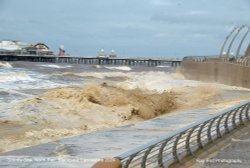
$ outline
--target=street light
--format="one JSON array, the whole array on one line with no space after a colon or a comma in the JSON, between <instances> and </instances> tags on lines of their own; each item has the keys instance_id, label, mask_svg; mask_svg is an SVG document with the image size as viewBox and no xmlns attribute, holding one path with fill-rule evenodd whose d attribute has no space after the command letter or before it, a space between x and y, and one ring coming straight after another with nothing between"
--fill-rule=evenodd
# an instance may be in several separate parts
<instances>
[{"instance_id":1,"label":"street light","mask_svg":"<svg viewBox=\"0 0 250 168\"><path fill-rule=\"evenodd\" d=\"M237 31L237 27L234 27L232 31L230 32L228 36L226 36L225 40L221 48L220 55L220 57L222 57L224 53L227 54L225 53L224 49L226 44L228 40L232 35L235 31L236 29Z\"/></svg>"},{"instance_id":2,"label":"street light","mask_svg":"<svg viewBox=\"0 0 250 168\"><path fill-rule=\"evenodd\" d=\"M245 39L250 31L250 27L248 27L248 29L244 35L238 47L236 54L236 58L238 58L240 54L240 50Z\"/></svg>"},{"instance_id":3,"label":"street light","mask_svg":"<svg viewBox=\"0 0 250 168\"><path fill-rule=\"evenodd\" d=\"M250 57L250 42L249 44L245 54L245 57Z\"/></svg>"},{"instance_id":4,"label":"street light","mask_svg":"<svg viewBox=\"0 0 250 168\"><path fill-rule=\"evenodd\" d=\"M230 52L230 51L235 40L238 35L241 31L246 25L242 25L239 29L238 27L238 30L236 34L234 36L229 45L226 56L228 59Z\"/></svg>"}]
</instances>

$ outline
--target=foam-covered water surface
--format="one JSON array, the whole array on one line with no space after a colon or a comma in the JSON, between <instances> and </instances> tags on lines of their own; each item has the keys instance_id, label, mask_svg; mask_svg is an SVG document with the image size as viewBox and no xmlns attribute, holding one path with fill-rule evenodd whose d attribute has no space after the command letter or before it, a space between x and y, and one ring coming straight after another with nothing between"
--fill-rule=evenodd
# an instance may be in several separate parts
<instances>
[{"instance_id":1,"label":"foam-covered water surface","mask_svg":"<svg viewBox=\"0 0 250 168\"><path fill-rule=\"evenodd\" d=\"M21 92L28 89L32 90L43 89L48 89L65 86L75 85L79 85L90 82L95 82L99 79L103 79L113 81L122 81L127 79L135 74L132 73L157 70L164 71L172 71L172 69L168 67L162 68L147 68L139 67L117 66L109 66L91 65L63 64L43 63L21 62L0 62L0 89L6 92L10 90L17 90ZM12 99L15 100L15 98L19 99L18 96L13 96ZM0 97L0 103L3 98ZM36 92L34 90L34 95Z\"/></svg>"}]
</instances>

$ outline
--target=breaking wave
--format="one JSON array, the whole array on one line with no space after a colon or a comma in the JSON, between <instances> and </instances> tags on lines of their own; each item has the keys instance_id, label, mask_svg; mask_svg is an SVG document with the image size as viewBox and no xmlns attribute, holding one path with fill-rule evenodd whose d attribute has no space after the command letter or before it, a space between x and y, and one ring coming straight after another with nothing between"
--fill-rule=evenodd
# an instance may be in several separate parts
<instances>
[{"instance_id":1,"label":"breaking wave","mask_svg":"<svg viewBox=\"0 0 250 168\"><path fill-rule=\"evenodd\" d=\"M48 64L50 65L39 65L39 66L52 68L61 69L66 68L70 68L73 66L69 65L63 66L52 64Z\"/></svg>"},{"instance_id":2,"label":"breaking wave","mask_svg":"<svg viewBox=\"0 0 250 168\"><path fill-rule=\"evenodd\" d=\"M74 107L77 109L81 109L86 108L92 106L100 106L104 108L109 108L126 107L129 112L125 118L129 119L134 116L137 116L146 119L152 118L157 116L171 111L172 110L177 108L175 101L175 95L169 92L159 93L151 93L138 89L128 90L120 88L114 86L110 86L105 83L101 85L93 84L86 85L85 87L68 87L56 89L47 92L45 95L35 99L34 101L39 100L38 103L42 100L57 100L70 102L74 102ZM66 106L60 108L66 108ZM40 103L37 104L40 105Z\"/></svg>"},{"instance_id":3,"label":"breaking wave","mask_svg":"<svg viewBox=\"0 0 250 168\"><path fill-rule=\"evenodd\" d=\"M52 75L67 76L73 76L85 78L108 79L106 80L113 79L117 79L121 80L121 82L117 82L115 86L121 87L127 89L135 89L137 88L149 90L155 90L159 92L163 92L167 90L171 90L177 87L180 87L188 85L189 86L193 86L197 85L197 81L191 81L185 80L184 76L178 73L172 73L157 71L150 71L148 72L82 72L84 73L67 72L58 74L54 74Z\"/></svg>"},{"instance_id":4,"label":"breaking wave","mask_svg":"<svg viewBox=\"0 0 250 168\"><path fill-rule=\"evenodd\" d=\"M100 72L102 73L98 72L86 72L80 73L68 72L64 72L66 73L59 74L55 74L53 75L73 76L88 78L95 78L99 79L112 78L129 78L129 75L125 73L121 72Z\"/></svg>"},{"instance_id":5,"label":"breaking wave","mask_svg":"<svg viewBox=\"0 0 250 168\"><path fill-rule=\"evenodd\" d=\"M167 66L159 65L155 67L162 68L166 68L171 66Z\"/></svg>"},{"instance_id":6,"label":"breaking wave","mask_svg":"<svg viewBox=\"0 0 250 168\"><path fill-rule=\"evenodd\" d=\"M131 67L125 66L120 66L116 67L104 67L111 70L117 70L126 71L130 71L133 69Z\"/></svg>"},{"instance_id":7,"label":"breaking wave","mask_svg":"<svg viewBox=\"0 0 250 168\"><path fill-rule=\"evenodd\" d=\"M137 73L137 72L128 73L128 80L121 82L117 83L117 86L124 88L134 89L138 88L146 90L153 90L159 92L170 91L175 88L182 87L186 85L188 85L192 86L197 85L197 82L191 81L187 81L181 74L175 73L171 73L156 71L150 71L148 72L141 72Z\"/></svg>"},{"instance_id":8,"label":"breaking wave","mask_svg":"<svg viewBox=\"0 0 250 168\"><path fill-rule=\"evenodd\" d=\"M28 75L24 73L9 73L7 74L0 74L0 82L4 82L17 81L33 81L35 80Z\"/></svg>"},{"instance_id":9,"label":"breaking wave","mask_svg":"<svg viewBox=\"0 0 250 168\"><path fill-rule=\"evenodd\" d=\"M0 62L0 67L7 68L12 68L12 65L10 63L6 62L7 63Z\"/></svg>"}]
</instances>

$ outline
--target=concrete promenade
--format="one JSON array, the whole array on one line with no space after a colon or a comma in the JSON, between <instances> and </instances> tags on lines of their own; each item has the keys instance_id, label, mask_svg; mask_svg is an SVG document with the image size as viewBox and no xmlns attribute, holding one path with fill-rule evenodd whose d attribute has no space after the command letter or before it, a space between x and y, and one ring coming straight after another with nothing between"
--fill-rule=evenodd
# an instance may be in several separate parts
<instances>
[{"instance_id":1,"label":"concrete promenade","mask_svg":"<svg viewBox=\"0 0 250 168\"><path fill-rule=\"evenodd\" d=\"M173 114L167 114L163 116L134 125L130 125L118 128L95 132L88 134L63 139L53 142L39 145L27 148L9 152L1 154L0 159L0 167L16 168L17 167L45 167L76 168L91 167L97 160L101 158L118 156L119 155L141 145L149 142L169 133L193 123L214 113L215 109L207 108L205 109L199 109L190 111L171 113Z\"/></svg>"},{"instance_id":2,"label":"concrete promenade","mask_svg":"<svg viewBox=\"0 0 250 168\"><path fill-rule=\"evenodd\" d=\"M250 162L250 124L249 122L244 125L233 131L232 132L221 139L219 139L213 143L207 146L203 149L198 151L195 153L196 157L195 158L191 157L187 157L183 163L184 164L175 164L170 167L173 168L198 168L196 167L205 168L249 168Z\"/></svg>"},{"instance_id":3,"label":"concrete promenade","mask_svg":"<svg viewBox=\"0 0 250 168\"><path fill-rule=\"evenodd\" d=\"M224 143L220 142L222 143L222 147L219 147L220 150L216 149L219 151L214 152L207 157L209 158L205 160L204 164L201 165L201 167L211 168L215 168L219 167L224 168L238 168L236 167L245 168L249 168L250 166L250 124L248 124L248 126L236 131L233 135L228 137L228 141L224 141Z\"/></svg>"}]
</instances>

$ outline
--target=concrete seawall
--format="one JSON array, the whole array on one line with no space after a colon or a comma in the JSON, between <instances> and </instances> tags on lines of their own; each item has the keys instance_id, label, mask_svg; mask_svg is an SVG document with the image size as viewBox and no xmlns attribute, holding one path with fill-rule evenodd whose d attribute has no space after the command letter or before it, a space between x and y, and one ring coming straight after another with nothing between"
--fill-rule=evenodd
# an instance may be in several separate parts
<instances>
[{"instance_id":1,"label":"concrete seawall","mask_svg":"<svg viewBox=\"0 0 250 168\"><path fill-rule=\"evenodd\" d=\"M248 88L250 88L250 67L246 66L244 66L234 63L226 62L204 61L206 62L187 61L183 61L182 66L182 72L187 79L203 81L210 82L217 82L223 84Z\"/></svg>"}]
</instances>

